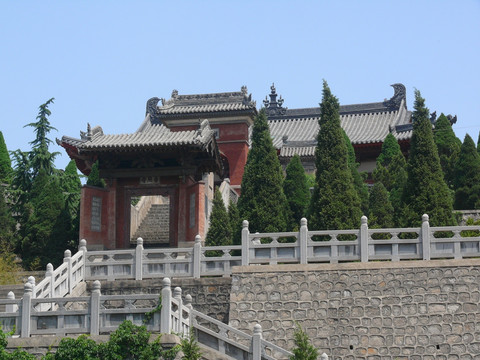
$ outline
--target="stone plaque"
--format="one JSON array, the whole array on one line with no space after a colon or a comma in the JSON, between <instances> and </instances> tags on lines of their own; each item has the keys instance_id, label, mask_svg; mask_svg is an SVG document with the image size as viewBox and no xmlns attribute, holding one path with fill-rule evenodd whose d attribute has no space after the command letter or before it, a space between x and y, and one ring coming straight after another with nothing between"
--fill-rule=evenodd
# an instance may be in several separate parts
<instances>
[{"instance_id":1,"label":"stone plaque","mask_svg":"<svg viewBox=\"0 0 480 360\"><path fill-rule=\"evenodd\" d=\"M102 198L100 197L93 196L92 198L91 215L91 230L100 232L101 230L101 216L102 202Z\"/></svg>"}]
</instances>

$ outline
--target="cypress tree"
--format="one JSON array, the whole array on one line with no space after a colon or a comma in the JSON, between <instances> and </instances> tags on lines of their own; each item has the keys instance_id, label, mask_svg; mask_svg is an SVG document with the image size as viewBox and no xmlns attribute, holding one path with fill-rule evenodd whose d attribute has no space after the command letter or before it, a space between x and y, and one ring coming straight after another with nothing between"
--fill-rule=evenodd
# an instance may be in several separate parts
<instances>
[{"instance_id":1,"label":"cypress tree","mask_svg":"<svg viewBox=\"0 0 480 360\"><path fill-rule=\"evenodd\" d=\"M92 186L103 188L105 187L105 182L104 180L100 178L99 171L99 166L98 159L92 166L90 174L88 176L86 184Z\"/></svg>"},{"instance_id":2,"label":"cypress tree","mask_svg":"<svg viewBox=\"0 0 480 360\"><path fill-rule=\"evenodd\" d=\"M241 239L242 221L240 217L239 211L236 203L231 200L230 199L228 210L228 214L230 226L232 230L232 239L233 245L240 245L241 243Z\"/></svg>"},{"instance_id":3,"label":"cypress tree","mask_svg":"<svg viewBox=\"0 0 480 360\"><path fill-rule=\"evenodd\" d=\"M0 184L6 184L10 183L11 178L13 170L12 171L11 161L7 148L3 135L3 134L0 130Z\"/></svg>"},{"instance_id":4,"label":"cypress tree","mask_svg":"<svg viewBox=\"0 0 480 360\"><path fill-rule=\"evenodd\" d=\"M420 226L422 214L428 214L430 217L431 226L454 225L455 221L452 210L452 201L447 184L445 183L436 146L433 139L433 135L431 123L429 117L429 110L425 106L425 101L418 90L415 90L415 99L413 117L413 132L411 143L410 154L407 169L408 178L402 195L403 211L403 226Z\"/></svg>"},{"instance_id":5,"label":"cypress tree","mask_svg":"<svg viewBox=\"0 0 480 360\"><path fill-rule=\"evenodd\" d=\"M270 135L266 116L265 109L261 109L256 117L254 121L252 136L252 147L248 154L247 161L244 170L241 193L238 204L239 210L242 220L249 220L249 228L251 232L278 232L285 231L287 227L287 202L282 188L283 182L283 175L280 163Z\"/></svg>"},{"instance_id":6,"label":"cypress tree","mask_svg":"<svg viewBox=\"0 0 480 360\"><path fill-rule=\"evenodd\" d=\"M317 145L315 153L316 159L316 182L308 210L309 228L314 229L346 229L358 227L362 215L360 199L355 188L348 160L348 151L340 124L339 107L338 99L332 93L324 80L322 102L320 106L321 113L320 128L317 139Z\"/></svg>"},{"instance_id":7,"label":"cypress tree","mask_svg":"<svg viewBox=\"0 0 480 360\"><path fill-rule=\"evenodd\" d=\"M78 234L79 228L79 216L81 192L81 183L80 178L77 171L76 165L74 160L71 160L66 167L64 173L60 177L60 181L64 196L65 206L65 211L67 212L70 219L71 237L72 239L76 238L76 234ZM66 217L67 215L63 215Z\"/></svg>"},{"instance_id":8,"label":"cypress tree","mask_svg":"<svg viewBox=\"0 0 480 360\"><path fill-rule=\"evenodd\" d=\"M232 231L229 220L228 214L224 204L222 196L217 187L214 194L212 210L210 218L210 225L206 236L205 243L206 246L219 246L228 245L232 244Z\"/></svg>"},{"instance_id":9,"label":"cypress tree","mask_svg":"<svg viewBox=\"0 0 480 360\"><path fill-rule=\"evenodd\" d=\"M301 218L305 216L305 213L309 203L310 193L307 182L305 171L300 161L300 157L296 154L290 161L286 168L286 176L283 185L284 194L285 194L289 208L290 215L289 217L288 226L290 231L298 230Z\"/></svg>"},{"instance_id":10,"label":"cypress tree","mask_svg":"<svg viewBox=\"0 0 480 360\"><path fill-rule=\"evenodd\" d=\"M473 139L467 134L466 134L455 168L454 175L455 197L454 208L460 210L480 209L480 156L475 147Z\"/></svg>"},{"instance_id":11,"label":"cypress tree","mask_svg":"<svg viewBox=\"0 0 480 360\"><path fill-rule=\"evenodd\" d=\"M381 153L377 159L376 168L373 173L374 182L381 182L385 187L389 194L389 199L394 210L395 225L399 225L399 221L401 209L401 198L403 189L407 180L406 161L401 151L399 144L393 135L390 132L386 137L382 145Z\"/></svg>"},{"instance_id":12,"label":"cypress tree","mask_svg":"<svg viewBox=\"0 0 480 360\"><path fill-rule=\"evenodd\" d=\"M460 150L462 144L461 140L456 137L450 122L446 116L442 113L436 123L434 131L434 138L437 148L440 160L440 162L444 175L445 180L449 188L453 188L454 174L455 163L456 163Z\"/></svg>"},{"instance_id":13,"label":"cypress tree","mask_svg":"<svg viewBox=\"0 0 480 360\"><path fill-rule=\"evenodd\" d=\"M394 226L394 211L393 207L389 198L389 194L387 190L384 185L380 182L376 182L373 186L370 193L369 202L369 213L368 217L369 221L369 226L373 228L388 228Z\"/></svg>"},{"instance_id":14,"label":"cypress tree","mask_svg":"<svg viewBox=\"0 0 480 360\"><path fill-rule=\"evenodd\" d=\"M477 142L477 152L480 153L480 131L479 134Z\"/></svg>"},{"instance_id":15,"label":"cypress tree","mask_svg":"<svg viewBox=\"0 0 480 360\"><path fill-rule=\"evenodd\" d=\"M366 176L365 172L361 173L357 170L360 164L356 162L356 158L354 148L348 136L343 129L343 132L348 152L348 159L349 167L351 172L355 187L360 199L361 205L361 209L363 214L368 214L369 198L368 188L365 182Z\"/></svg>"},{"instance_id":16,"label":"cypress tree","mask_svg":"<svg viewBox=\"0 0 480 360\"><path fill-rule=\"evenodd\" d=\"M2 185L0 185L0 252L6 251L11 251L15 247L14 240L14 236L16 223L12 215L12 211L7 204L7 197L5 187Z\"/></svg>"}]
</instances>

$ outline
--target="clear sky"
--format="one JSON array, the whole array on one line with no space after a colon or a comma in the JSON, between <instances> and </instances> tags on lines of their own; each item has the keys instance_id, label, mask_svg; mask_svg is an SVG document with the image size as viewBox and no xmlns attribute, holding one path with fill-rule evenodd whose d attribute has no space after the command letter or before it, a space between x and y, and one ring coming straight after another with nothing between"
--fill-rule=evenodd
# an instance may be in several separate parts
<instances>
[{"instance_id":1,"label":"clear sky","mask_svg":"<svg viewBox=\"0 0 480 360\"><path fill-rule=\"evenodd\" d=\"M289 108L316 106L321 101L322 79L326 79L341 104L381 101L394 95L390 84L401 82L407 87L408 108L413 109L413 90L419 88L430 110L459 116L454 130L462 140L467 132L477 141L480 127L480 0L422 1L300 1L15 1L0 0L0 129L3 133L9 150L30 150L28 142L35 138L31 128L22 128L25 124L35 121L39 105L53 97L51 124L59 130L50 135L52 139L66 135L78 137L80 130L86 130L88 124L101 126L106 134L135 132L144 118L146 101L153 96L169 98L174 88L182 94L237 91L245 84L260 107L273 82ZM54 144L50 150L62 152L56 163L58 168L64 168L69 160L63 149Z\"/></svg>"}]
</instances>

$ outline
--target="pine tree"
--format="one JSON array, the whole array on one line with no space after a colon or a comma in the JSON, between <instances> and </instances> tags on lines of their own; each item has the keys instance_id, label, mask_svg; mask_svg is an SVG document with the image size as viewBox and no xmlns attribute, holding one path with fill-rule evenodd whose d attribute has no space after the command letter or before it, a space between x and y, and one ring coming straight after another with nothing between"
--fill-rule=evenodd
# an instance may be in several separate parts
<instances>
[{"instance_id":1,"label":"pine tree","mask_svg":"<svg viewBox=\"0 0 480 360\"><path fill-rule=\"evenodd\" d=\"M317 139L316 155L316 182L308 210L309 228L314 229L345 229L354 228L359 225L362 214L359 196L355 188L348 160L348 151L340 124L339 109L339 103L336 97L332 95L327 83L324 81L322 102L320 107L321 113L320 128Z\"/></svg>"},{"instance_id":2,"label":"pine tree","mask_svg":"<svg viewBox=\"0 0 480 360\"><path fill-rule=\"evenodd\" d=\"M308 336L302 328L297 323L297 328L295 329L294 336L294 340L295 346L292 350L293 356L290 357L290 360L317 360L318 356L318 350L311 344Z\"/></svg>"},{"instance_id":3,"label":"pine tree","mask_svg":"<svg viewBox=\"0 0 480 360\"><path fill-rule=\"evenodd\" d=\"M344 137L348 152L348 160L349 166L352 176L356 190L360 198L362 214L368 214L369 198L368 188L365 183L366 173L361 173L357 170L360 164L356 162L356 158L354 148L348 136L344 130L343 131Z\"/></svg>"},{"instance_id":4,"label":"pine tree","mask_svg":"<svg viewBox=\"0 0 480 360\"><path fill-rule=\"evenodd\" d=\"M307 182L305 171L301 163L300 158L296 153L290 161L286 168L286 176L283 184L283 188L289 207L290 213L288 225L290 231L298 230L301 218L305 216L305 213L309 203L310 193Z\"/></svg>"},{"instance_id":5,"label":"pine tree","mask_svg":"<svg viewBox=\"0 0 480 360\"><path fill-rule=\"evenodd\" d=\"M393 207L389 198L389 194L387 190L384 185L380 182L376 182L372 188L370 193L369 202L369 213L368 217L369 221L369 226L373 228L389 228L394 226L394 211Z\"/></svg>"},{"instance_id":6,"label":"pine tree","mask_svg":"<svg viewBox=\"0 0 480 360\"><path fill-rule=\"evenodd\" d=\"M3 184L8 184L10 183L13 170L12 168L11 161L7 148L3 135L3 134L0 130L0 185Z\"/></svg>"},{"instance_id":7,"label":"pine tree","mask_svg":"<svg viewBox=\"0 0 480 360\"><path fill-rule=\"evenodd\" d=\"M265 110L263 108L256 117L254 121L252 136L252 147L248 154L243 176L241 194L238 204L239 210L242 220L249 220L249 228L251 232L278 232L285 231L287 227L287 202L282 188L283 182L283 176L281 166L270 136Z\"/></svg>"},{"instance_id":8,"label":"pine tree","mask_svg":"<svg viewBox=\"0 0 480 360\"><path fill-rule=\"evenodd\" d=\"M425 106L425 101L418 90L415 90L415 99L413 117L413 133L411 141L410 155L407 168L408 178L402 195L403 211L402 226L420 226L422 214L428 214L430 217L431 226L454 225L455 221L452 210L452 201L447 184L445 182L438 155L437 149L434 142L432 128L429 116L429 110Z\"/></svg>"},{"instance_id":9,"label":"pine tree","mask_svg":"<svg viewBox=\"0 0 480 360\"><path fill-rule=\"evenodd\" d=\"M103 188L105 187L105 182L104 180L100 178L99 171L99 166L98 159L92 166L90 174L88 176L86 184L92 186Z\"/></svg>"},{"instance_id":10,"label":"pine tree","mask_svg":"<svg viewBox=\"0 0 480 360\"><path fill-rule=\"evenodd\" d=\"M453 187L455 162L456 163L460 150L462 144L461 140L456 137L450 122L446 116L442 113L438 119L435 126L434 135L435 145L436 143L441 165L447 185L452 189Z\"/></svg>"},{"instance_id":11,"label":"pine tree","mask_svg":"<svg viewBox=\"0 0 480 360\"><path fill-rule=\"evenodd\" d=\"M475 147L473 139L467 134L461 147L461 150L454 171L454 179L455 195L454 208L460 210L480 209L480 156Z\"/></svg>"},{"instance_id":12,"label":"pine tree","mask_svg":"<svg viewBox=\"0 0 480 360\"><path fill-rule=\"evenodd\" d=\"M27 124L23 127L33 127L36 135L35 140L31 141L32 149L29 155L30 159L30 165L32 169L33 178L35 178L41 170L44 170L47 175L53 174L55 170L54 161L59 152L50 153L49 149L49 145L54 142L46 136L53 130L57 130L55 127L51 126L47 116L51 116L51 112L47 107L54 102L54 98L50 98L45 104L40 105L38 114L36 118L36 122Z\"/></svg>"},{"instance_id":13,"label":"pine tree","mask_svg":"<svg viewBox=\"0 0 480 360\"><path fill-rule=\"evenodd\" d=\"M232 241L233 245L240 245L241 243L241 239L242 221L240 217L239 211L236 203L231 200L230 200L228 209L228 213L229 221L232 231Z\"/></svg>"},{"instance_id":14,"label":"pine tree","mask_svg":"<svg viewBox=\"0 0 480 360\"><path fill-rule=\"evenodd\" d=\"M223 201L220 191L216 188L214 195L212 210L210 217L210 225L206 236L205 243L206 246L217 246L232 245L232 231L229 220L228 214Z\"/></svg>"}]
</instances>

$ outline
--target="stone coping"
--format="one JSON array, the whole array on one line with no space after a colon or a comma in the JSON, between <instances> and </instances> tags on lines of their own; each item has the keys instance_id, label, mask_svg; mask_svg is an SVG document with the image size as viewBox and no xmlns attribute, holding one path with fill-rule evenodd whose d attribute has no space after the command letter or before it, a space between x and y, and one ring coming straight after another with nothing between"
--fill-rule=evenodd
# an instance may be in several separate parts
<instances>
[{"instance_id":1,"label":"stone coping","mask_svg":"<svg viewBox=\"0 0 480 360\"><path fill-rule=\"evenodd\" d=\"M379 269L414 268L427 268L450 267L459 267L480 266L480 259L477 258L473 259L465 259L427 260L394 261L396 262L388 261L356 262L329 264L292 264L270 265L255 265L232 267L232 276L242 273L270 273L274 272L278 273L291 272L328 271L358 270Z\"/></svg>"}]
</instances>

